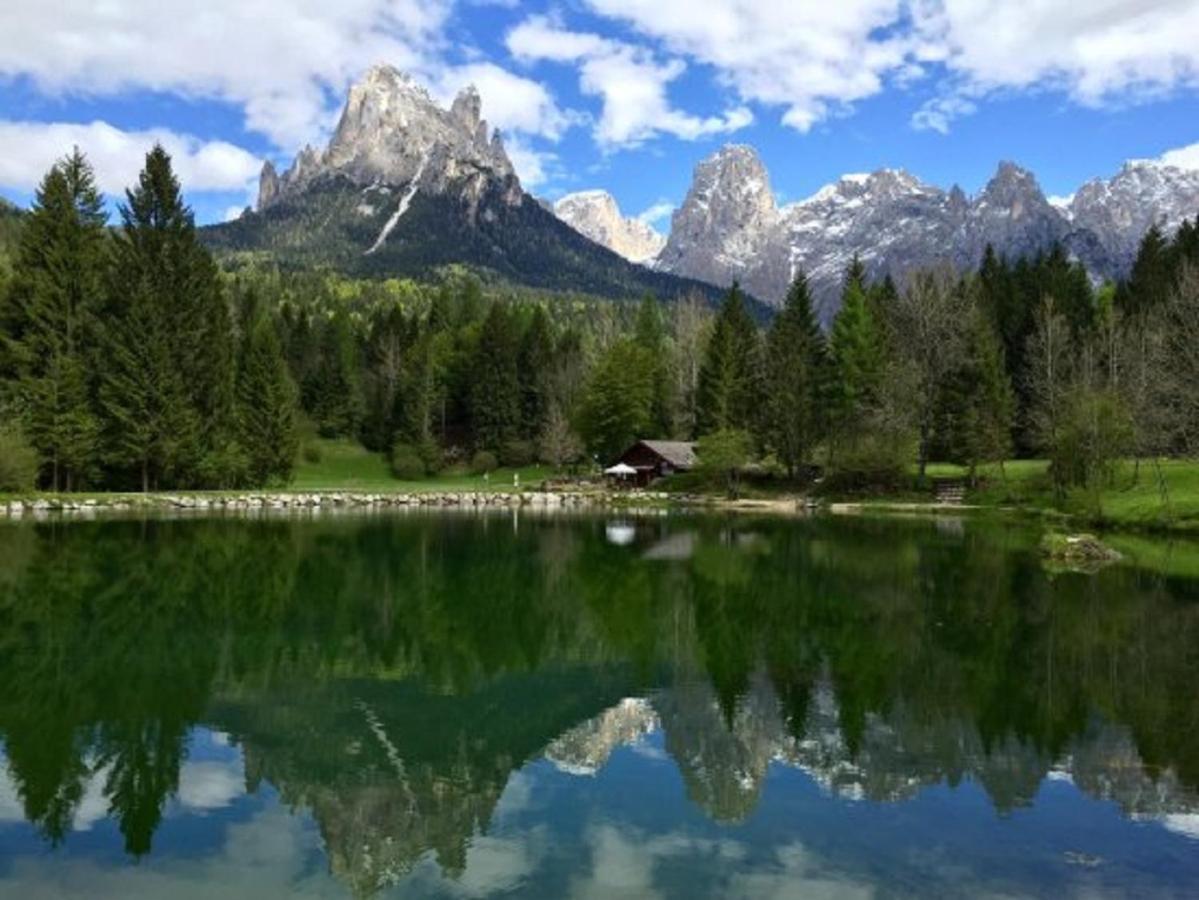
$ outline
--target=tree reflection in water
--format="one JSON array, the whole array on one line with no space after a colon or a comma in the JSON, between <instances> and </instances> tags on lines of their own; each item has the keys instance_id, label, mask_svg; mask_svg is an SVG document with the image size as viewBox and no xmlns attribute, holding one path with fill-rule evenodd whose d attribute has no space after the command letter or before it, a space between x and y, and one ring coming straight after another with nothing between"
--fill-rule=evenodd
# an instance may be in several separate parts
<instances>
[{"instance_id":1,"label":"tree reflection in water","mask_svg":"<svg viewBox=\"0 0 1199 900\"><path fill-rule=\"evenodd\" d=\"M0 728L10 781L24 815L52 845L67 838L87 796L101 796L131 855L149 854L197 726L227 734L243 754L247 791L269 782L289 807L312 811L334 874L362 895L394 882L432 851L446 873L462 873L470 838L485 832L512 773L537 758L582 778L602 770L613 750L659 735L692 803L717 822L742 822L758 808L771 765L797 768L834 796L888 802L911 799L931 785L977 782L1000 815L1031 804L1045 779L1068 779L1092 797L1114 801L1127 816L1184 817L1199 813L1199 609L1192 580L1126 565L1093 576L1045 574L1037 557L1035 533L995 525L679 518L622 521L619 541L602 518L531 517L517 529L499 517L400 515L356 518L155 520L0 525Z\"/></svg>"}]
</instances>

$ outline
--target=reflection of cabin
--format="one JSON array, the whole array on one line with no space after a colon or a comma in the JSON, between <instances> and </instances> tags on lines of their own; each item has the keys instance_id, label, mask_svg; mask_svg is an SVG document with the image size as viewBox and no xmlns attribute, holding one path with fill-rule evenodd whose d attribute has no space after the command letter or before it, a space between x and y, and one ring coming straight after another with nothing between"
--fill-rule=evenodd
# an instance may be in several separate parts
<instances>
[{"instance_id":1,"label":"reflection of cabin","mask_svg":"<svg viewBox=\"0 0 1199 900\"><path fill-rule=\"evenodd\" d=\"M636 484L643 486L658 478L680 472L688 472L698 465L694 443L681 441L662 441L644 440L636 443L621 455L619 462L629 466L636 470Z\"/></svg>"}]
</instances>

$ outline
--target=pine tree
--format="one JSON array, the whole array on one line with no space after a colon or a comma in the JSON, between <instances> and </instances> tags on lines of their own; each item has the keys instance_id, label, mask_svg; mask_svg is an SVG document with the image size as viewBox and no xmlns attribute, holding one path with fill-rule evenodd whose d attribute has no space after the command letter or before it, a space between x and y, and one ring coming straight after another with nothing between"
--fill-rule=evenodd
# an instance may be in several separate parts
<instances>
[{"instance_id":1,"label":"pine tree","mask_svg":"<svg viewBox=\"0 0 1199 900\"><path fill-rule=\"evenodd\" d=\"M650 429L656 436L669 437L675 433L676 385L673 356L660 303L651 295L647 295L639 306L634 329L634 340L650 354L654 361L653 388Z\"/></svg>"},{"instance_id":2,"label":"pine tree","mask_svg":"<svg viewBox=\"0 0 1199 900\"><path fill-rule=\"evenodd\" d=\"M521 410L520 434L524 439L531 440L537 439L544 429L551 403L549 379L554 353L554 344L549 319L543 306L537 305L522 337L518 358L518 374L520 386Z\"/></svg>"},{"instance_id":3,"label":"pine tree","mask_svg":"<svg viewBox=\"0 0 1199 900\"><path fill-rule=\"evenodd\" d=\"M103 417L108 460L115 466L134 469L143 492L158 488L165 481L178 478L185 461L193 458L198 426L179 368L171 351L171 334L158 297L151 286L141 279L120 290L114 314L110 314L106 329L104 361L99 397Z\"/></svg>"},{"instance_id":4,"label":"pine tree","mask_svg":"<svg viewBox=\"0 0 1199 900\"><path fill-rule=\"evenodd\" d=\"M363 404L361 389L359 355L355 337L348 313L340 310L322 324L320 331L319 363L310 376L309 386L312 417L323 437L354 437L361 421Z\"/></svg>"},{"instance_id":5,"label":"pine tree","mask_svg":"<svg viewBox=\"0 0 1199 900\"><path fill-rule=\"evenodd\" d=\"M766 395L765 426L768 444L786 468L789 478L794 479L799 468L822 435L823 413L827 366L825 341L815 317L805 274L801 271L795 276L783 308L775 318L766 338L766 367L769 389Z\"/></svg>"},{"instance_id":6,"label":"pine tree","mask_svg":"<svg viewBox=\"0 0 1199 900\"><path fill-rule=\"evenodd\" d=\"M865 411L876 401L885 363L885 348L882 328L873 313L859 272L852 266L845 281L839 310L834 320L829 339L831 367L829 405L834 427L839 432L850 432Z\"/></svg>"},{"instance_id":7,"label":"pine tree","mask_svg":"<svg viewBox=\"0 0 1199 900\"><path fill-rule=\"evenodd\" d=\"M476 449L499 449L518 436L521 420L521 399L518 369L518 341L512 317L499 302L493 303L482 325L471 368L469 403Z\"/></svg>"},{"instance_id":8,"label":"pine tree","mask_svg":"<svg viewBox=\"0 0 1199 900\"><path fill-rule=\"evenodd\" d=\"M104 365L106 387L101 390L112 460L119 465L133 465L141 471L143 484L165 480L177 485L196 485L225 479L224 463L237 455L230 448L234 431L234 343L231 312L210 254L198 240L191 210L186 206L168 154L158 145L149 152L136 186L126 192L126 203L119 207L123 226L117 237L106 319L113 324ZM133 429L142 437L120 434L138 414L154 417ZM153 345L138 346L142 332ZM138 366L155 366L150 372L134 370ZM121 395L125 388L136 394Z\"/></svg>"},{"instance_id":9,"label":"pine tree","mask_svg":"<svg viewBox=\"0 0 1199 900\"><path fill-rule=\"evenodd\" d=\"M975 482L978 465L986 462L1003 461L1011 451L1011 430L1015 409L1015 399L1004 361L1002 344L987 313L977 307L971 314L963 363L950 377L945 394L948 430L944 441L951 461L968 467L971 482Z\"/></svg>"},{"instance_id":10,"label":"pine tree","mask_svg":"<svg viewBox=\"0 0 1199 900\"><path fill-rule=\"evenodd\" d=\"M739 286L734 284L726 297L714 324L713 331L699 375L697 406L698 431L702 434L721 430L734 429L757 433L762 391L760 347L757 329L747 310Z\"/></svg>"},{"instance_id":11,"label":"pine tree","mask_svg":"<svg viewBox=\"0 0 1199 900\"><path fill-rule=\"evenodd\" d=\"M244 339L237 381L238 419L240 441L248 460L249 476L255 484L264 484L274 479L285 481L289 479L298 449L298 437L296 427L297 392L289 373L275 328L267 316L261 314L247 331Z\"/></svg>"},{"instance_id":12,"label":"pine tree","mask_svg":"<svg viewBox=\"0 0 1199 900\"><path fill-rule=\"evenodd\" d=\"M99 425L93 408L89 352L95 337L102 300L105 259L105 212L90 166L78 149L54 166L41 183L19 246L10 301L9 330L26 413L25 429L48 472L51 490L77 488L97 463Z\"/></svg>"},{"instance_id":13,"label":"pine tree","mask_svg":"<svg viewBox=\"0 0 1199 900\"><path fill-rule=\"evenodd\" d=\"M1154 223L1142 239L1127 285L1127 291L1121 293L1121 299L1127 307L1124 311L1135 316L1140 316L1151 310L1161 309L1168 298L1171 289L1170 252L1168 243L1160 227Z\"/></svg>"}]
</instances>

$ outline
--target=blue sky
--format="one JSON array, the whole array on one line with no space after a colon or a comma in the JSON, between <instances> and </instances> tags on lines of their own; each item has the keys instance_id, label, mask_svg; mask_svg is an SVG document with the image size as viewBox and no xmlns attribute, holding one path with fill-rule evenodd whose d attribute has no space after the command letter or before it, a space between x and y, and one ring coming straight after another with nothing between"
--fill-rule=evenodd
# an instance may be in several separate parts
<instances>
[{"instance_id":1,"label":"blue sky","mask_svg":"<svg viewBox=\"0 0 1199 900\"><path fill-rule=\"evenodd\" d=\"M77 143L91 156L110 195L132 180L147 146L158 139L172 152L199 220L216 221L252 201L262 159L286 164L304 143L324 144L349 84L374 62L387 62L412 72L445 102L466 82L480 86L486 118L502 127L525 186L547 197L598 186L612 190L626 214L656 213L659 228L687 190L695 163L726 142L750 143L760 151L781 201L800 200L843 173L903 166L929 182L978 191L1003 158L1031 167L1049 194L1067 195L1090 177L1111 175L1128 158L1161 158L1199 169L1199 4L1192 0L821 0L571 0L530 3L501 0L214 0L201 4L171 0L50 0L6 5L0 12L0 194L23 203L51 161Z\"/></svg>"}]
</instances>

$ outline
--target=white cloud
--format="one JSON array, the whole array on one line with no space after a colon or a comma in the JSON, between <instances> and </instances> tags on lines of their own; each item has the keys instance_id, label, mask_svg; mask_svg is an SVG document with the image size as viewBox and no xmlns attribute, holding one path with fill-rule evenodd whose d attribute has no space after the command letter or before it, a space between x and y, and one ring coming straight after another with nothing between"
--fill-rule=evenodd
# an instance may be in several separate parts
<instances>
[{"instance_id":1,"label":"white cloud","mask_svg":"<svg viewBox=\"0 0 1199 900\"><path fill-rule=\"evenodd\" d=\"M510 160L522 184L527 190L543 185L553 177L559 167L557 155L551 152L538 150L532 147L527 141L518 135L504 137L504 146Z\"/></svg>"},{"instance_id":2,"label":"white cloud","mask_svg":"<svg viewBox=\"0 0 1199 900\"><path fill-rule=\"evenodd\" d=\"M968 98L951 93L926 102L912 117L911 124L915 129L936 131L942 134L948 134L953 120L962 116L971 114L977 110L977 104Z\"/></svg>"},{"instance_id":3,"label":"white cloud","mask_svg":"<svg viewBox=\"0 0 1199 900\"><path fill-rule=\"evenodd\" d=\"M635 217L644 224L652 226L667 220L677 207L673 202L662 200L655 203L639 214Z\"/></svg>"},{"instance_id":4,"label":"white cloud","mask_svg":"<svg viewBox=\"0 0 1199 900\"><path fill-rule=\"evenodd\" d=\"M85 153L95 169L99 188L108 195L118 197L135 182L146 153L159 142L172 156L176 173L186 191L249 191L261 167L261 160L243 149L223 141L207 141L161 129L141 131L124 131L100 120L85 124L0 121L0 186L31 192L55 161L77 146Z\"/></svg>"},{"instance_id":5,"label":"white cloud","mask_svg":"<svg viewBox=\"0 0 1199 900\"><path fill-rule=\"evenodd\" d=\"M1161 156L1158 161L1163 164L1185 169L1199 170L1199 142L1193 144L1168 151Z\"/></svg>"},{"instance_id":6,"label":"white cloud","mask_svg":"<svg viewBox=\"0 0 1199 900\"><path fill-rule=\"evenodd\" d=\"M368 65L380 60L418 71L439 67L435 56L442 46L441 32L451 9L451 0L267 0L247 4L238 0L123 0L119 3L90 0L58 0L52 3L5 3L0 11L0 76L28 76L45 95L106 96L137 89L225 101L243 107L247 128L264 134L282 148L293 148L328 128L349 83Z\"/></svg>"},{"instance_id":7,"label":"white cloud","mask_svg":"<svg viewBox=\"0 0 1199 900\"><path fill-rule=\"evenodd\" d=\"M245 793L245 778L240 759L223 762L217 761L186 761L181 766L176 800L180 807L189 812L205 812L226 807Z\"/></svg>"},{"instance_id":8,"label":"white cloud","mask_svg":"<svg viewBox=\"0 0 1199 900\"><path fill-rule=\"evenodd\" d=\"M546 87L539 82L519 76L490 62L479 62L448 69L441 75L433 90L439 100L447 105L463 87L473 83L479 91L482 102L482 113L491 125L506 133L518 132L558 141L567 129L579 121L579 115L561 110Z\"/></svg>"},{"instance_id":9,"label":"white cloud","mask_svg":"<svg viewBox=\"0 0 1199 900\"><path fill-rule=\"evenodd\" d=\"M1060 3L1043 0L925 0L914 5L915 27L926 47L934 47L952 76L931 107L962 100L959 109L948 108L949 117L974 111L975 102L998 90L1048 89L1062 91L1075 102L1092 107L1158 97L1177 89L1199 87L1199 5L1191 0L1093 0L1083 3ZM937 128L937 112L920 124Z\"/></svg>"},{"instance_id":10,"label":"white cloud","mask_svg":"<svg viewBox=\"0 0 1199 900\"><path fill-rule=\"evenodd\" d=\"M542 60L575 64L579 67L580 87L584 93L601 98L603 110L594 128L594 138L606 149L637 144L658 134L668 134L688 140L734 131L749 125L753 120L752 112L741 105L716 116L700 117L674 109L667 96L667 86L685 72L686 65L678 58L661 63L646 49L592 34L568 31L546 17L533 16L511 31L507 38L508 49L519 59L530 61Z\"/></svg>"},{"instance_id":11,"label":"white cloud","mask_svg":"<svg viewBox=\"0 0 1199 900\"><path fill-rule=\"evenodd\" d=\"M693 0L586 0L595 12L622 20L637 31L662 42L668 51L715 67L721 81L735 89L744 101L784 107L783 122L804 132L831 112L830 105L851 103L879 92L885 72L908 64L909 40L901 37L878 37L876 30L898 22L903 4L898 0L841 0L835 3L795 2L791 0L708 0L699 15Z\"/></svg>"},{"instance_id":12,"label":"white cloud","mask_svg":"<svg viewBox=\"0 0 1199 900\"><path fill-rule=\"evenodd\" d=\"M936 96L914 116L914 126L945 131L954 118L973 112L980 101L995 91L1042 89L1062 91L1074 101L1088 106L1133 102L1181 88L1199 87L1199 5L1192 0L1092 0L1076 4L1043 0L843 0L834 4L785 0L708 0L698 15L693 0L585 0L594 13L620 20L672 54L715 67L721 82L735 89L744 101L784 107L782 122L803 131L845 106L880 93L889 81L900 89L936 74Z\"/></svg>"}]
</instances>

